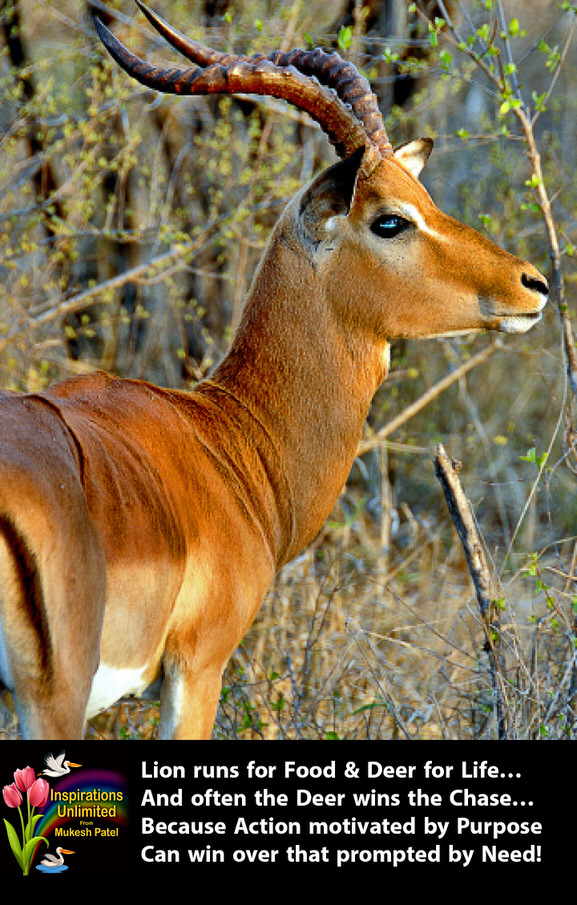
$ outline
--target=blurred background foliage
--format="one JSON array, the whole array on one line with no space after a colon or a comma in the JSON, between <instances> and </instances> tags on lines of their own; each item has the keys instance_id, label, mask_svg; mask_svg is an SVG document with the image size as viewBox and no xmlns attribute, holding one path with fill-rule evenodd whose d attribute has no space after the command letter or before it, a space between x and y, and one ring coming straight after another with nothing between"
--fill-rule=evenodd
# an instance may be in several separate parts
<instances>
[{"instance_id":1,"label":"blurred background foliage","mask_svg":"<svg viewBox=\"0 0 577 905\"><path fill-rule=\"evenodd\" d=\"M494 738L494 693L487 673L486 642L463 555L431 466L438 441L462 464L460 476L475 512L494 574L502 687L510 737L571 737L575 689L575 472L573 415L558 314L553 303L536 330L495 343L491 336L394 345L392 373L374 400L362 449L332 516L316 542L281 573L257 621L229 666L216 735L225 738ZM272 224L290 196L334 157L323 135L305 115L270 98L169 98L146 91L113 65L97 42L88 6L74 0L3 0L0 14L0 386L32 392L62 378L99 368L169 386L191 387L223 356ZM312 45L339 50L370 77L395 145L424 134L434 137L436 148L422 177L438 205L551 275L550 251L523 138L506 100L458 45L446 40L446 15L470 41L501 42L509 74L532 108L543 107L534 131L561 244L568 310L576 308L573 244L577 239L576 119L574 13L568 3L471 0L418 3L434 28L405 0L345 0L333 3L259 0L156 0L154 8L184 32L221 50L247 52ZM117 35L142 57L170 63L178 56L154 33L131 0L92 4ZM132 702L120 705L90 725L93 737L153 734L157 709ZM389 433L386 428L443 377L454 374L451 384ZM484 360L466 372L463 366L485 348Z\"/></svg>"}]
</instances>

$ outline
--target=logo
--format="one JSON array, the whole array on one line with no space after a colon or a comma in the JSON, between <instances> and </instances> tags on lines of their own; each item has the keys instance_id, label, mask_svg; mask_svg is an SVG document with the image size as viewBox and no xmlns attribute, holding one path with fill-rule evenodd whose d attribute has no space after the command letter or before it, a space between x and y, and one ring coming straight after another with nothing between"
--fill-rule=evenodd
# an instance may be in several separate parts
<instances>
[{"instance_id":1,"label":"logo","mask_svg":"<svg viewBox=\"0 0 577 905\"><path fill-rule=\"evenodd\" d=\"M68 870L86 873L82 866L91 862L91 851L98 860L106 856L112 864L121 846L120 837L127 827L128 794L125 777L116 771L91 767L66 758L63 751L55 755L51 752L44 754L42 767L35 770L32 766L20 767L13 771L13 781L3 785L3 803L14 814L14 818L3 817L7 835L7 844L23 876L35 871L43 873L62 873Z\"/></svg>"}]
</instances>

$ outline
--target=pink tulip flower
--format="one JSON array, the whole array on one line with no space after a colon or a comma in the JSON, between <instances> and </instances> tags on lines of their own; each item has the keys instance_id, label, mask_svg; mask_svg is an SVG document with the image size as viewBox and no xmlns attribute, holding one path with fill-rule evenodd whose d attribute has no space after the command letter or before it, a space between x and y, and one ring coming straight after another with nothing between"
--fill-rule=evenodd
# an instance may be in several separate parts
<instances>
[{"instance_id":1,"label":"pink tulip flower","mask_svg":"<svg viewBox=\"0 0 577 905\"><path fill-rule=\"evenodd\" d=\"M15 770L14 775L15 783L20 791L25 792L32 786L36 779L34 771L32 767L28 766L22 770Z\"/></svg>"},{"instance_id":2,"label":"pink tulip flower","mask_svg":"<svg viewBox=\"0 0 577 905\"><path fill-rule=\"evenodd\" d=\"M3 795L4 801L8 807L19 807L22 802L22 795L15 782L10 785L3 786Z\"/></svg>"},{"instance_id":3,"label":"pink tulip flower","mask_svg":"<svg viewBox=\"0 0 577 905\"><path fill-rule=\"evenodd\" d=\"M28 796L29 802L32 807L42 807L45 805L49 795L50 788L48 782L41 778L37 778L28 790Z\"/></svg>"}]
</instances>

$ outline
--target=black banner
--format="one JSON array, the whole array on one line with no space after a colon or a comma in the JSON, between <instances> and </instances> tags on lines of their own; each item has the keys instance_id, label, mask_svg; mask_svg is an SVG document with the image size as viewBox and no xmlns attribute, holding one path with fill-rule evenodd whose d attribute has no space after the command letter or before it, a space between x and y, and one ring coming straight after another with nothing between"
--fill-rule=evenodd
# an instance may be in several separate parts
<instances>
[{"instance_id":1,"label":"black banner","mask_svg":"<svg viewBox=\"0 0 577 905\"><path fill-rule=\"evenodd\" d=\"M128 742L10 743L0 744L3 825L0 829L0 876L43 876L58 872L67 877L125 877L163 879L207 876L233 883L274 871L276 876L317 878L337 884L350 876L407 879L502 877L532 879L570 876L573 865L572 814L575 809L574 748L570 742L333 742L216 742L194 743Z\"/></svg>"}]
</instances>

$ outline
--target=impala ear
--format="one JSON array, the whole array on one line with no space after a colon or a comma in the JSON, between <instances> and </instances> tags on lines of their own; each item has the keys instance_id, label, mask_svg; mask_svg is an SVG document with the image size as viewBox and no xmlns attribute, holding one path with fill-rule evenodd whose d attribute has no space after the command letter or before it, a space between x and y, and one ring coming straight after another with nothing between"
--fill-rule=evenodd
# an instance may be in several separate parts
<instances>
[{"instance_id":1,"label":"impala ear","mask_svg":"<svg viewBox=\"0 0 577 905\"><path fill-rule=\"evenodd\" d=\"M308 187L301 198L300 213L300 218L308 237L317 242L321 240L325 231L325 226L329 218L347 215L350 209L355 191L359 169L364 155L364 148L360 148L349 157L333 165L318 176Z\"/></svg>"},{"instance_id":2,"label":"impala ear","mask_svg":"<svg viewBox=\"0 0 577 905\"><path fill-rule=\"evenodd\" d=\"M428 138L422 138L402 145L394 150L394 157L417 179L433 148L434 143L432 139Z\"/></svg>"}]
</instances>

